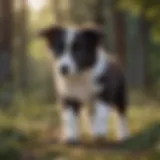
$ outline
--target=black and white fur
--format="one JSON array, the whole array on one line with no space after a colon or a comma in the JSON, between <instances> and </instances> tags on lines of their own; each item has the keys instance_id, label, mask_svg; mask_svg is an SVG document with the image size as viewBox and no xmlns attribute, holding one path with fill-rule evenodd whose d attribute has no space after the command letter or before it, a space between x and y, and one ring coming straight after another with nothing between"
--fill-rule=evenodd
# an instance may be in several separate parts
<instances>
[{"instance_id":1,"label":"black and white fur","mask_svg":"<svg viewBox=\"0 0 160 160\"><path fill-rule=\"evenodd\" d=\"M117 111L119 118L119 127L117 132L117 136L121 139L125 138L128 134L127 122L126 117L126 84L124 76L122 70L115 64L111 62L107 57L106 53L101 45L103 34L100 30L91 28L65 28L56 26L42 30L41 35L46 38L49 47L53 58L53 67L56 86L59 101L62 107L62 111L61 116L63 128L63 136L64 140L78 140L80 135L78 123L78 116L83 105L93 104L94 109L93 116L91 116L91 130L94 137L105 136L108 132L108 127L106 123L108 121L110 110L114 107Z\"/></svg>"}]
</instances>

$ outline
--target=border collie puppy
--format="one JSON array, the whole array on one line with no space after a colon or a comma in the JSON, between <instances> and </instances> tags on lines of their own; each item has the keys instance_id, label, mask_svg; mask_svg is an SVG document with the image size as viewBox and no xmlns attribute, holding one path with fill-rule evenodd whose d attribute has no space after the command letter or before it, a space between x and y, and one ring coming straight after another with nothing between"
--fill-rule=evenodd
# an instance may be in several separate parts
<instances>
[{"instance_id":1,"label":"border collie puppy","mask_svg":"<svg viewBox=\"0 0 160 160\"><path fill-rule=\"evenodd\" d=\"M107 135L108 129L106 122L108 121L110 110L114 107L117 111L120 123L118 128L117 135L120 139L122 139L128 136L127 122L126 118L126 84L124 75L122 71L119 66L109 60L106 53L101 45L102 43L103 34L101 30L93 28L71 28L56 26L52 26L54 27L47 28L42 31L41 34L47 41L48 46L51 52L53 59L53 67L56 86L59 101L62 107L61 116L63 132L63 139L66 142L78 141L80 134L78 123L78 116L83 105L87 106L93 103L93 114L91 117L91 129L92 133L95 138Z\"/></svg>"}]
</instances>

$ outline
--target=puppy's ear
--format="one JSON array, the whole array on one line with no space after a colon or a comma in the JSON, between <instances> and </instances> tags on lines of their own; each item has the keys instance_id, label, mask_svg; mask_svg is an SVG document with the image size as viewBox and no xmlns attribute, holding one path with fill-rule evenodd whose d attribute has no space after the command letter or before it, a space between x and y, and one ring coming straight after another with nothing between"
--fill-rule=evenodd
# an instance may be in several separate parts
<instances>
[{"instance_id":1,"label":"puppy's ear","mask_svg":"<svg viewBox=\"0 0 160 160\"><path fill-rule=\"evenodd\" d=\"M104 33L102 29L98 29L88 28L83 30L84 36L86 41L89 45L93 46L97 47L96 46L101 44L103 41L104 37Z\"/></svg>"},{"instance_id":2,"label":"puppy's ear","mask_svg":"<svg viewBox=\"0 0 160 160\"><path fill-rule=\"evenodd\" d=\"M46 39L49 44L54 44L55 40L57 36L60 32L62 29L60 26L53 26L46 28L40 31L39 36Z\"/></svg>"}]
</instances>

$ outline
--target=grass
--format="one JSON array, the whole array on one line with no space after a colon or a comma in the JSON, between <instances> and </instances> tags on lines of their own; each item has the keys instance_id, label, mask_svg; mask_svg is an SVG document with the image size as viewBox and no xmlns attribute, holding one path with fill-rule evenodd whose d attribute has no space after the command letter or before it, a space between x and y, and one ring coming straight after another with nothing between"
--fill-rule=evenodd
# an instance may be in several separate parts
<instances>
[{"instance_id":1,"label":"grass","mask_svg":"<svg viewBox=\"0 0 160 160\"><path fill-rule=\"evenodd\" d=\"M54 137L58 135L58 117L54 107L51 105L45 105L45 108L41 105L28 105L24 104L19 106L9 108L8 110L4 110L4 109L0 111L0 160L24 160L30 160L34 159L38 160L67 159L72 160L82 159L86 160L88 159L103 160L107 159L112 160L126 160L130 159L153 160L160 160L160 150L158 150L158 141L156 146L152 145L152 148L150 142L151 137L158 137L157 141L159 140L160 130L159 126L160 120L160 108L153 106L131 106L129 112L129 123L132 135L138 135L137 138L131 140L128 144L132 144L126 147L129 148L133 143L136 148L140 146L145 146L143 150L131 152L123 152L119 150L100 149L98 148L92 149L81 147L71 147L62 146L50 143ZM115 119L115 115L114 113L110 123L110 127L109 139L115 139L115 125L112 125L116 122ZM138 132L139 133L149 127L150 128L139 136ZM159 128L153 126L155 125ZM152 126L151 128L148 126Z\"/></svg>"}]
</instances>

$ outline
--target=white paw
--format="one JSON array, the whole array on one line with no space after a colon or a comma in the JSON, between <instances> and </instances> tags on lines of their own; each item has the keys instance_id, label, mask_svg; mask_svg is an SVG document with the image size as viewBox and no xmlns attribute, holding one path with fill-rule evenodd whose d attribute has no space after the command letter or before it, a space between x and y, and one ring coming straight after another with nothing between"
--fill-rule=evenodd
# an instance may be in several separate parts
<instances>
[{"instance_id":1,"label":"white paw","mask_svg":"<svg viewBox=\"0 0 160 160\"><path fill-rule=\"evenodd\" d=\"M127 122L126 117L122 116L119 116L119 122L118 126L117 135L118 140L123 140L127 139L130 135Z\"/></svg>"}]
</instances>

